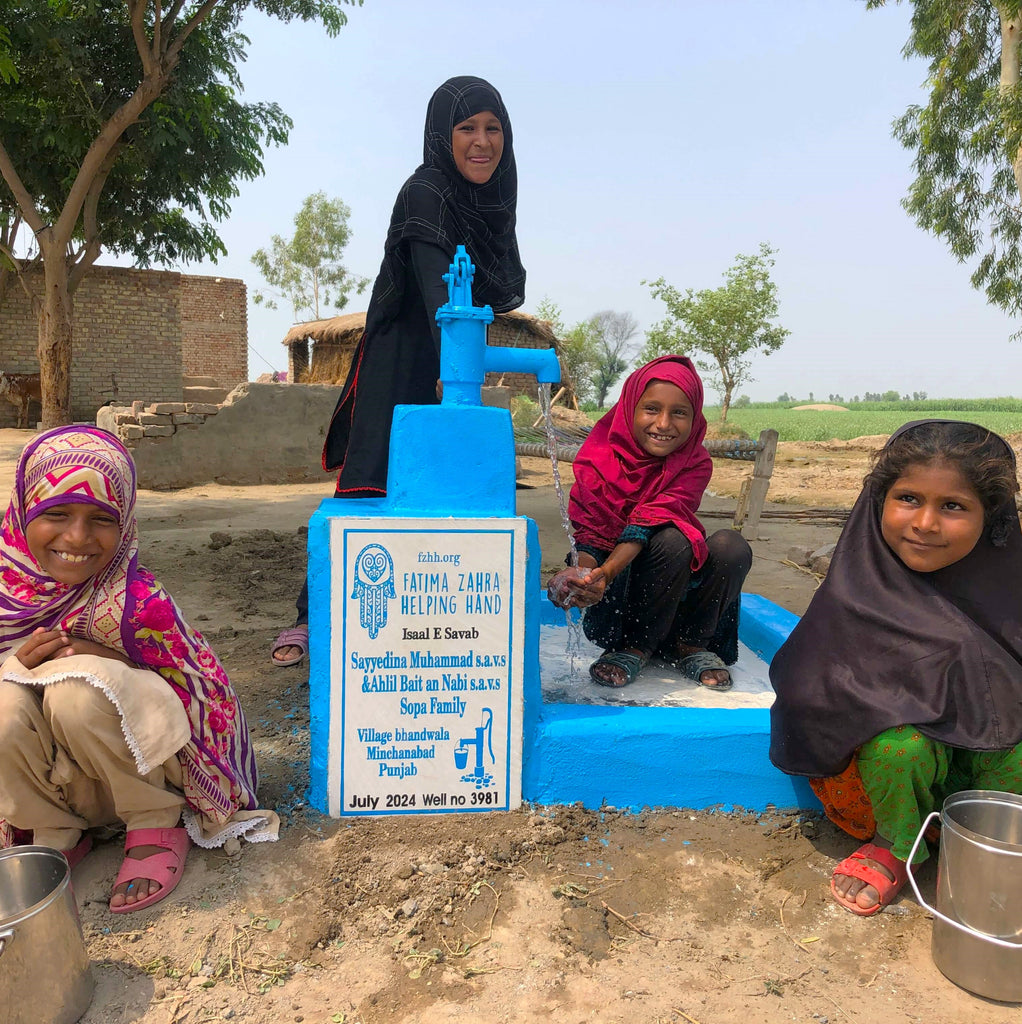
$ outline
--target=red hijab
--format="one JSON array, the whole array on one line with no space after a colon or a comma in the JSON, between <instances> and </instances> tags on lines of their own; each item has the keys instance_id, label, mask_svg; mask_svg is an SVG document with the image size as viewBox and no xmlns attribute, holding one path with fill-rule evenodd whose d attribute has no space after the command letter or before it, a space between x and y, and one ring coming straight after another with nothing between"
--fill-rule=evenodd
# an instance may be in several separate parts
<instances>
[{"instance_id":1,"label":"red hijab","mask_svg":"<svg viewBox=\"0 0 1022 1024\"><path fill-rule=\"evenodd\" d=\"M632 373L626 380L618 402L598 421L577 454L574 464L575 483L570 494L569 511L576 543L607 551L613 550L625 526L653 526L672 523L690 540L693 551L692 569L702 566L707 554L704 529L695 515L712 472L711 459L703 444L707 425L702 410L704 389L690 359L670 354L654 360ZM635 411L646 388L656 380L679 386L690 402L694 411L692 431L685 443L666 457L650 456L633 437L632 427Z\"/></svg>"}]
</instances>

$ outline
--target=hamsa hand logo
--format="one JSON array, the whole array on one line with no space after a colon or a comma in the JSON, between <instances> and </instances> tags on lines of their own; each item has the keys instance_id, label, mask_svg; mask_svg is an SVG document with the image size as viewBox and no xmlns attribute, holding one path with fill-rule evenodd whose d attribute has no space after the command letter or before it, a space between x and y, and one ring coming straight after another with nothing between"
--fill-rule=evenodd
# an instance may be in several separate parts
<instances>
[{"instance_id":1,"label":"hamsa hand logo","mask_svg":"<svg viewBox=\"0 0 1022 1024\"><path fill-rule=\"evenodd\" d=\"M360 600L360 623L368 632L370 638L375 639L381 628L387 624L388 600L395 597L393 561L389 552L382 546L374 543L364 547L356 557L354 568L354 587L351 597Z\"/></svg>"}]
</instances>

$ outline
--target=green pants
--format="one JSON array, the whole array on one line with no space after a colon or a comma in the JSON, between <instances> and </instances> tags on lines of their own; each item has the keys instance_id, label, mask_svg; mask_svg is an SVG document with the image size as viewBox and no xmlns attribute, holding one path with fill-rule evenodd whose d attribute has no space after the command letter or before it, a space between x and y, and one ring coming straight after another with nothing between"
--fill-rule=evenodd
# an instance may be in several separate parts
<instances>
[{"instance_id":1,"label":"green pants","mask_svg":"<svg viewBox=\"0 0 1022 1024\"><path fill-rule=\"evenodd\" d=\"M924 736L911 725L902 725L885 731L861 746L857 756L858 768L875 817L877 835L891 842L893 855L906 862L923 820L950 794L968 789L983 789L1022 795L1022 742L1010 749L997 751L972 751L939 743ZM922 844L914 860L923 862L929 854Z\"/></svg>"}]
</instances>

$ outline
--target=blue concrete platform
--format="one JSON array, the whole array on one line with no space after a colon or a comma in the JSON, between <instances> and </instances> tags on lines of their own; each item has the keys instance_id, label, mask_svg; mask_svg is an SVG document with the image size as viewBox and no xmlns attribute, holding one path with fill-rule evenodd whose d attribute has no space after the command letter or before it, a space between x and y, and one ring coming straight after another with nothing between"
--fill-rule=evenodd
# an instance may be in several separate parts
<instances>
[{"instance_id":1,"label":"blue concrete platform","mask_svg":"<svg viewBox=\"0 0 1022 1024\"><path fill-rule=\"evenodd\" d=\"M768 708L735 708L620 707L544 703L536 680L527 680L524 744L523 798L537 804L580 803L594 809L606 804L622 808L676 806L700 809L718 806L763 810L768 806L814 808L820 807L806 780L785 776L768 762L769 714ZM797 622L797 617L759 595L743 594L740 640L768 663ZM536 599L541 624L565 626L564 614L541 593Z\"/></svg>"}]
</instances>

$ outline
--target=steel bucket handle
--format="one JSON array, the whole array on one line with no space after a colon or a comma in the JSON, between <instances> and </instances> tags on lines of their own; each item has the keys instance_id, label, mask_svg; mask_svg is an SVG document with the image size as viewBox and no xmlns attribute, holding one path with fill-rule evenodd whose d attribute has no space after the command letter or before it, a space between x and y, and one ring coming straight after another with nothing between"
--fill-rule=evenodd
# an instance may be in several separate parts
<instances>
[{"instance_id":1,"label":"steel bucket handle","mask_svg":"<svg viewBox=\"0 0 1022 1024\"><path fill-rule=\"evenodd\" d=\"M941 811L932 811L923 822L912 846L908 860L908 880L919 904L935 918L952 927L966 934L1011 950L1017 951L1022 950L1022 944L1011 942L975 929L943 914L927 903L921 893L911 868L916 853L927 829L933 820L940 817Z\"/></svg>"},{"instance_id":2,"label":"steel bucket handle","mask_svg":"<svg viewBox=\"0 0 1022 1024\"><path fill-rule=\"evenodd\" d=\"M0 956L2 956L6 948L8 941L14 938L15 933L13 929L7 929L7 930L0 932Z\"/></svg>"}]
</instances>

